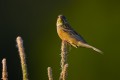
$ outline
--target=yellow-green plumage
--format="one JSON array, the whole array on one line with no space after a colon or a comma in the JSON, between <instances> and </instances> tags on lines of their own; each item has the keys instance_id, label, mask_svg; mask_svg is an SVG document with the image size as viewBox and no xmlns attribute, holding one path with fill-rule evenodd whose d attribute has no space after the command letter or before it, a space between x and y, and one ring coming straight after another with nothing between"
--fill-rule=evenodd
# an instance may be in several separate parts
<instances>
[{"instance_id":1,"label":"yellow-green plumage","mask_svg":"<svg viewBox=\"0 0 120 80\"><path fill-rule=\"evenodd\" d=\"M101 53L103 52L98 49L90 45L84 40L82 36L75 31L69 24L66 19L65 16L61 15L59 15L57 19L57 25L56 23L57 27L57 32L59 36L62 40L66 41L72 45L73 46L77 48L77 47L81 46L82 47L91 48L96 51L100 53Z\"/></svg>"}]
</instances>

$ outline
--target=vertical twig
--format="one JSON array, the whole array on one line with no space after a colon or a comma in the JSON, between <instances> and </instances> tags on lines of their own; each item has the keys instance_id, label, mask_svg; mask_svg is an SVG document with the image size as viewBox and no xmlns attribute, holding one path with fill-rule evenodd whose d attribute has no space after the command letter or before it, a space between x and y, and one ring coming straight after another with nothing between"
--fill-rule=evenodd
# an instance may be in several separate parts
<instances>
[{"instance_id":1,"label":"vertical twig","mask_svg":"<svg viewBox=\"0 0 120 80\"><path fill-rule=\"evenodd\" d=\"M48 69L48 76L49 80L53 80L52 73L52 68L50 67L48 67L47 71Z\"/></svg>"},{"instance_id":2,"label":"vertical twig","mask_svg":"<svg viewBox=\"0 0 120 80\"><path fill-rule=\"evenodd\" d=\"M7 76L8 78L7 68L6 61L5 57L2 61L2 67L3 65L2 70L2 80L8 80Z\"/></svg>"},{"instance_id":3,"label":"vertical twig","mask_svg":"<svg viewBox=\"0 0 120 80\"><path fill-rule=\"evenodd\" d=\"M61 68L63 69L65 64L67 63L67 42L66 41L62 41L61 48Z\"/></svg>"},{"instance_id":4,"label":"vertical twig","mask_svg":"<svg viewBox=\"0 0 120 80\"><path fill-rule=\"evenodd\" d=\"M21 37L19 35L16 40L18 48L20 58L21 62L22 71L23 75L23 80L28 80L28 74L27 69L26 58L23 45L23 41Z\"/></svg>"},{"instance_id":5,"label":"vertical twig","mask_svg":"<svg viewBox=\"0 0 120 80\"><path fill-rule=\"evenodd\" d=\"M62 74L63 74L63 80L66 80L67 78L67 76L68 64L65 64L64 67Z\"/></svg>"},{"instance_id":6,"label":"vertical twig","mask_svg":"<svg viewBox=\"0 0 120 80\"><path fill-rule=\"evenodd\" d=\"M62 41L61 48L61 66L62 70L61 71L59 80L65 80L66 79L67 69L68 66L67 61L67 52L68 54L67 49L67 42L66 41ZM64 73L64 71L65 71L65 72Z\"/></svg>"}]
</instances>

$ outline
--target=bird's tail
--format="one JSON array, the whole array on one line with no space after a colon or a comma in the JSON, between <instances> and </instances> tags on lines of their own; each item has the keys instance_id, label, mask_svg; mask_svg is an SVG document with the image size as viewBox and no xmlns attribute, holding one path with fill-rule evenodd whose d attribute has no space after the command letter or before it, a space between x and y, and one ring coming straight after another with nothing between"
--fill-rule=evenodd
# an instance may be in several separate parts
<instances>
[{"instance_id":1,"label":"bird's tail","mask_svg":"<svg viewBox=\"0 0 120 80\"><path fill-rule=\"evenodd\" d=\"M88 44L84 43L80 43L80 46L93 49L93 50L102 54L103 52L100 50Z\"/></svg>"}]
</instances>

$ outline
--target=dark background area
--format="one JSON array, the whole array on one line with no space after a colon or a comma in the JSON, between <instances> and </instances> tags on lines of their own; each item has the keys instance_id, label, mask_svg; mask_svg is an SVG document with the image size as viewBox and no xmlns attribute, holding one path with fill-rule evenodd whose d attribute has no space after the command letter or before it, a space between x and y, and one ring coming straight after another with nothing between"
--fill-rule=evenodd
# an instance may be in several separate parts
<instances>
[{"instance_id":1,"label":"dark background area","mask_svg":"<svg viewBox=\"0 0 120 80\"><path fill-rule=\"evenodd\" d=\"M77 49L72 47L69 53L68 58L69 67L68 74L68 80L119 80L120 78L120 43L119 45L120 38L119 33L120 35L120 1L118 0L0 0L0 62L4 58L8 59L7 60L8 72L9 80L22 80L21 67L18 53L16 45L16 39L17 35L22 37L24 41L24 45L27 58L28 69L29 75L30 80L48 80L47 75L47 66L51 66L53 70L53 74L54 80L57 80L59 76L60 70L60 51L61 41L58 36L56 30L56 21L58 14L62 14L66 16L69 22L75 30L81 34L85 38L88 43L100 49L104 52L104 55L98 54L94 51L89 49L81 48L77 48ZM1 71L1 65L0 67L0 73Z\"/></svg>"}]
</instances>

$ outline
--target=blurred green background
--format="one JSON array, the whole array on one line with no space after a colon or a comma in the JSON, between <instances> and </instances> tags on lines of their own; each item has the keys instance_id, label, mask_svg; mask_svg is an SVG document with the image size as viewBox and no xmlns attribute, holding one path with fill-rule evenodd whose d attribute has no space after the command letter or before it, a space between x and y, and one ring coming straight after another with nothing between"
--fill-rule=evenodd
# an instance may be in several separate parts
<instances>
[{"instance_id":1,"label":"blurred green background","mask_svg":"<svg viewBox=\"0 0 120 80\"><path fill-rule=\"evenodd\" d=\"M68 75L68 80L119 80L120 78L120 43L119 45L120 38L119 33L120 35L120 1L118 0L0 0L0 55L0 62L5 56L7 59L8 70L9 76L9 80L20 80L22 79L20 62L18 52L16 46L16 40L15 40L17 36L21 36L23 38L24 42L25 51L27 56L27 60L29 76L30 80L48 80L47 75L47 66L51 66L53 70L53 74L54 80L58 80L60 71L60 51L61 41L58 36L56 30L56 21L58 14L62 14L66 16L69 22L75 30L81 34L85 38L88 43L100 49L104 52L104 55L98 54L94 51L89 49L81 48L77 48L77 49L72 47L71 51L69 52L68 59L69 66ZM1 65L0 67L0 72L1 70Z\"/></svg>"}]
</instances>

